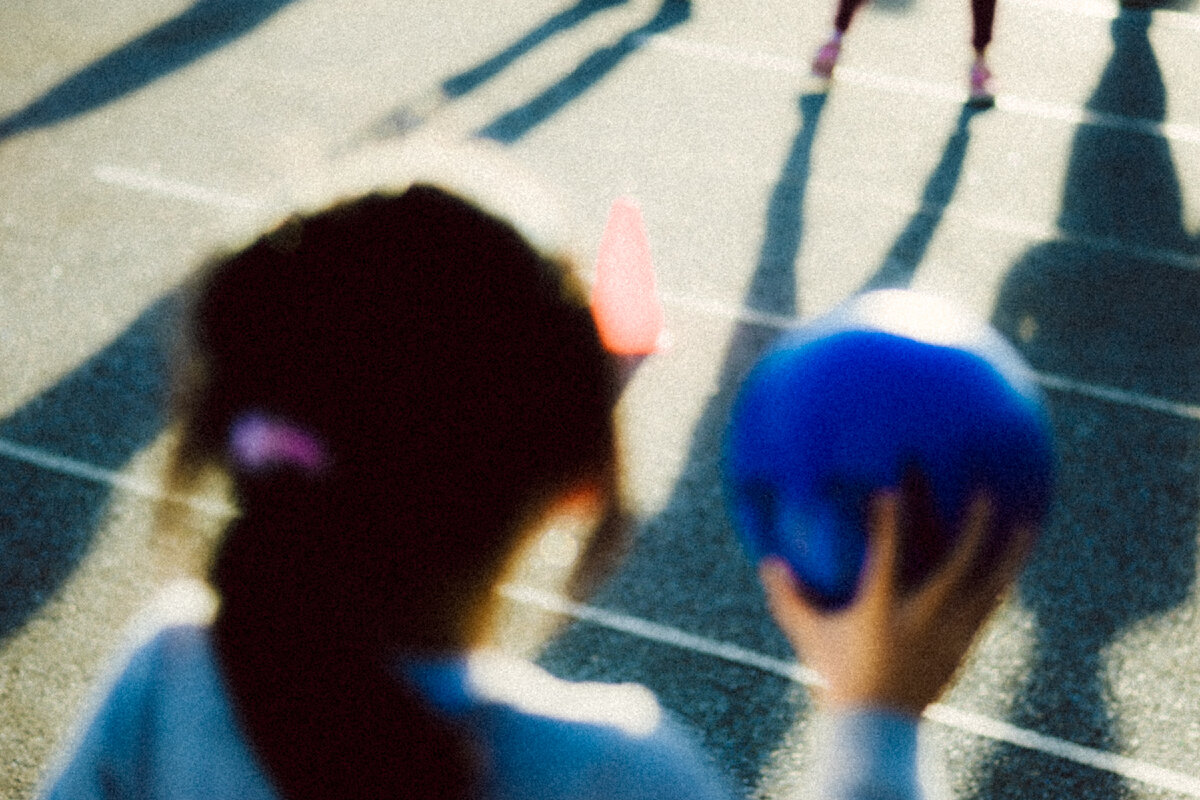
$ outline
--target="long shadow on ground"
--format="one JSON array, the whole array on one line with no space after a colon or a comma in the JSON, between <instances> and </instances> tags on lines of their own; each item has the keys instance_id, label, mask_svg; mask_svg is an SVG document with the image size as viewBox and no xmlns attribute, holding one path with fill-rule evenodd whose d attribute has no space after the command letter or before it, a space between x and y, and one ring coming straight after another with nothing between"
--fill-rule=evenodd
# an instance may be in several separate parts
<instances>
[{"instance_id":1,"label":"long shadow on ground","mask_svg":"<svg viewBox=\"0 0 1200 800\"><path fill-rule=\"evenodd\" d=\"M586 57L573 69L524 103L503 113L476 132L477 136L506 144L515 142L599 83L628 57L643 46L647 37L664 32L686 21L691 15L690 0L664 0L653 16L640 26L628 31L612 44L597 50ZM448 104L470 93L494 78L522 57L554 36L577 26L598 12L623 4L628 0L582 0L552 16L507 47L476 65L443 80L435 87L410 98L370 126L352 144L366 140L402 137L429 120Z\"/></svg>"},{"instance_id":2,"label":"long shadow on ground","mask_svg":"<svg viewBox=\"0 0 1200 800\"><path fill-rule=\"evenodd\" d=\"M890 288L901 288L909 285L922 261L957 187L967 151L970 137L969 125L973 117L985 110L964 104L954 129L934 170L931 174L922 193L920 206L896 240L878 269L864 284L862 291Z\"/></svg>"},{"instance_id":3,"label":"long shadow on ground","mask_svg":"<svg viewBox=\"0 0 1200 800\"><path fill-rule=\"evenodd\" d=\"M578 25L596 13L628 2L628 0L579 0L581 1L553 15L510 45L476 65L444 80L441 85L442 92L449 98L458 98L474 90L495 77L519 59L549 39Z\"/></svg>"},{"instance_id":4,"label":"long shadow on ground","mask_svg":"<svg viewBox=\"0 0 1200 800\"><path fill-rule=\"evenodd\" d=\"M243 35L294 0L198 0L195 4L178 16L153 28L67 78L24 107L0 119L0 140L28 131L50 126L97 109L136 91L174 71L186 66ZM96 5L97 13L102 13L103 6Z\"/></svg>"},{"instance_id":5,"label":"long shadow on ground","mask_svg":"<svg viewBox=\"0 0 1200 800\"><path fill-rule=\"evenodd\" d=\"M643 25L626 33L612 45L599 49L580 62L576 68L526 103L503 114L477 132L480 137L508 144L516 141L595 85L644 44L646 37L666 31L686 21L691 13L690 0L664 0L655 15Z\"/></svg>"},{"instance_id":6,"label":"long shadow on ground","mask_svg":"<svg viewBox=\"0 0 1200 800\"><path fill-rule=\"evenodd\" d=\"M739 324L727 345L716 390L695 427L684 468L663 511L645 523L630 560L595 602L638 616L788 657L790 653L764 612L756 577L737 547L720 502L719 453L730 405L745 372L779 333L772 325ZM683 716L717 760L719 768L749 796L779 741L795 723L798 712L787 681L684 652L615 635L586 625L577 625L551 644L540 660L552 670L578 678L640 681L651 686L668 707ZM800 97L801 124L770 199L757 267L745 296L745 308L766 314L792 316L797 308L795 263L803 235L803 208L811 154L825 95L807 95Z\"/></svg>"},{"instance_id":7,"label":"long shadow on ground","mask_svg":"<svg viewBox=\"0 0 1200 800\"><path fill-rule=\"evenodd\" d=\"M475 65L444 79L435 86L409 98L368 127L364 139L384 139L402 136L423 124L443 106L476 90L501 74L520 59L554 37L576 27L597 13L624 4L629 0L580 0L575 4L557 12L504 48Z\"/></svg>"},{"instance_id":8,"label":"long shadow on ground","mask_svg":"<svg viewBox=\"0 0 1200 800\"><path fill-rule=\"evenodd\" d=\"M1195 582L1196 532L1200 498L1195 480L1200 452L1196 422L1054 391L1050 392L1061 457L1059 501L1034 558L1019 583L1019 601L1035 615L1033 661L1016 697L1010 722L1100 750L1121 752L1124 744L1110 699L1106 653L1129 627L1187 600ZM1155 252L1196 253L1196 243L1183 228L1179 185L1167 140L1145 133L1083 124L1076 132L1066 177L1059 226L1064 236L1028 251L1005 278L994 313L994 323L1014 341L1040 372L1188 403L1200 403L1200 276L1155 258ZM1127 797L1130 790L1118 776L999 744L973 787L979 798ZM1162 79L1147 35L1150 13L1126 10L1112 23L1113 53L1087 108L1152 121L1163 120L1166 102Z\"/></svg>"},{"instance_id":9,"label":"long shadow on ground","mask_svg":"<svg viewBox=\"0 0 1200 800\"><path fill-rule=\"evenodd\" d=\"M176 296L170 294L147 308L121 335L64 378L0 422L0 440L63 456L106 470L120 470L133 455L153 441L162 428L167 379L168 343L177 308ZM108 506L110 486L65 475L6 457L0 457L0 606L0 642L14 633L49 599L82 561Z\"/></svg>"}]
</instances>

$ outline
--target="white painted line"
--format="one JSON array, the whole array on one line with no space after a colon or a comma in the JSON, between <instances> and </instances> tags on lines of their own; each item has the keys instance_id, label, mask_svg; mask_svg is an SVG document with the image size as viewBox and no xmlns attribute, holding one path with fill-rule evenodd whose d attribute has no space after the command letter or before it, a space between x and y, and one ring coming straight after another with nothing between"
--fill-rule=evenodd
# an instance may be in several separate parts
<instances>
[{"instance_id":1,"label":"white painted line","mask_svg":"<svg viewBox=\"0 0 1200 800\"><path fill-rule=\"evenodd\" d=\"M1042 0L1008 0L1015 4L1052 12L1070 14L1106 20L1113 20L1117 15L1118 8L1115 3L1103 0Z\"/></svg>"},{"instance_id":2,"label":"white painted line","mask_svg":"<svg viewBox=\"0 0 1200 800\"><path fill-rule=\"evenodd\" d=\"M94 171L97 179L117 185L225 208L254 209L260 208L256 201L229 195L201 186L173 180L141 171L99 165ZM1123 390L1086 383L1055 375L1039 375L1039 380L1048 388L1085 395L1111 402L1200 421L1200 406L1179 403ZM733 308L718 302L664 292L663 299L668 302L704 314L733 320L742 323L785 329L798 324L800 319L742 308ZM1059 239L1152 261L1157 261L1192 270L1200 269L1200 258L1176 251L1145 248L1110 238L1063 235ZM974 220L981 226L1028 236L1039 236L1050 231L1003 218L984 218L956 211L947 205L925 204L917 207L917 214L942 214ZM896 205L890 196L877 193L874 200ZM658 41L662 35L651 37Z\"/></svg>"},{"instance_id":3,"label":"white painted line","mask_svg":"<svg viewBox=\"0 0 1200 800\"><path fill-rule=\"evenodd\" d=\"M1115 20L1121 11L1120 3L1103 0L1008 0L1014 5L1020 5L1049 12L1094 18L1108 21ZM1200 32L1200 16L1191 13L1166 9L1140 12L1152 14L1152 27L1184 30Z\"/></svg>"},{"instance_id":4,"label":"white painted line","mask_svg":"<svg viewBox=\"0 0 1200 800\"><path fill-rule=\"evenodd\" d=\"M1077 394L1112 403L1190 420L1200 421L1200 405L1177 402L1116 388L1093 384L1050 373L1035 373L1035 377L1042 386L1048 389ZM665 304L691 312L733 321L738 323L782 330L786 330L800 325L803 321L800 317L772 314L738 307L661 290L660 298Z\"/></svg>"},{"instance_id":5,"label":"white painted line","mask_svg":"<svg viewBox=\"0 0 1200 800\"><path fill-rule=\"evenodd\" d=\"M917 213L931 215L943 215L948 218L963 220L978 228L1024 237L1028 239L1085 247L1135 260L1163 265L1200 273L1200 256L1174 249L1148 247L1128 242L1116 237L1106 237L1065 232L1055 226L1039 225L1008 217L994 215L984 216L960 210L953 203L948 205L924 204L919 207Z\"/></svg>"},{"instance_id":6,"label":"white painted line","mask_svg":"<svg viewBox=\"0 0 1200 800\"><path fill-rule=\"evenodd\" d=\"M199 512L219 518L229 517L235 512L227 505L206 501L199 498L168 495L160 485L140 480L118 472L101 468L75 459L49 453L40 449L2 439L0 439L0 457L20 462L62 475L118 489L140 497L156 501L171 500L185 505Z\"/></svg>"},{"instance_id":7,"label":"white painted line","mask_svg":"<svg viewBox=\"0 0 1200 800\"><path fill-rule=\"evenodd\" d=\"M261 209L264 204L252 198L230 194L202 186L161 176L155 173L107 165L97 165L93 170L93 177L100 182L164 197L169 197L224 210L253 211Z\"/></svg>"},{"instance_id":8,"label":"white painted line","mask_svg":"<svg viewBox=\"0 0 1200 800\"><path fill-rule=\"evenodd\" d=\"M1200 143L1200 128L1182 123L1160 122L1040 101L1023 99L1015 96L1001 94L995 99L997 108L1014 114L1059 121L1075 125L1085 125L1141 134L1176 142Z\"/></svg>"},{"instance_id":9,"label":"white painted line","mask_svg":"<svg viewBox=\"0 0 1200 800\"><path fill-rule=\"evenodd\" d=\"M644 46L688 57L705 60L767 72L773 72L795 77L807 77L809 73L809 62L797 57L783 56L667 34L643 34L638 40L639 46Z\"/></svg>"},{"instance_id":10,"label":"white painted line","mask_svg":"<svg viewBox=\"0 0 1200 800\"><path fill-rule=\"evenodd\" d=\"M620 613L581 604L528 587L508 585L501 592L510 599L641 638L767 672L809 687L823 683L817 672L797 663L769 656L730 643L718 641ZM1130 758L1082 746L979 715L938 704L930 707L926 714L929 719L954 728L1037 751L1195 797L1200 797L1200 779ZM226 505L191 497L168 496L159 485L0 438L0 456L63 475L119 489L155 501L174 499L201 513L220 518L230 517L234 511ZM1117 402L1142 405L1146 399L1115 390L1093 387L1048 375L1048 385L1088 393ZM1178 404L1165 404L1163 413L1179 413ZM1200 408L1187 406L1188 416L1200 419Z\"/></svg>"},{"instance_id":11,"label":"white painted line","mask_svg":"<svg viewBox=\"0 0 1200 800\"><path fill-rule=\"evenodd\" d=\"M635 617L570 601L559 596L528 587L510 585L503 587L502 594L511 600L640 638L762 671L809 687L822 685L822 679L815 671L795 662L773 657L736 645L688 633L675 628ZM935 704L927 710L926 717L935 722L980 736L1040 752L1194 797L1200 797L1200 779L1131 758L1086 747L942 704ZM38 449L0 439L0 457L8 458L61 474L117 488L148 499L161 500L167 497L160 486L68 458L47 453ZM233 511L227 506L191 498L175 498L198 511L218 517L228 517Z\"/></svg>"},{"instance_id":12,"label":"white painted line","mask_svg":"<svg viewBox=\"0 0 1200 800\"><path fill-rule=\"evenodd\" d=\"M1176 402L1115 388L1086 383L1062 376L1040 372L1037 376L1039 382L1046 388L1070 393L1080 394L1111 403L1132 406L1146 410L1187 419L1200 421L1200 406L1196 405Z\"/></svg>"},{"instance_id":13,"label":"white painted line","mask_svg":"<svg viewBox=\"0 0 1200 800\"><path fill-rule=\"evenodd\" d=\"M164 194L207 204L215 204L225 208L260 208L253 200L230 196L201 186L180 182L143 172L113 167L97 166L94 172L97 179L140 190ZM1193 420L1200 420L1200 406L1175 402L1123 390L1086 383L1055 375L1038 375L1039 379L1046 388L1080 394L1107 401ZM711 316L729 319L742 323L784 329L798 324L799 318L771 314L743 308L734 308L717 302L663 292L665 302ZM1200 269L1200 258L1175 251L1151 249L1128 244L1115 239L1062 235L1062 240L1114 251L1152 261L1158 261L1189 269ZM1036 228L1030 229L1012 221L996 218L990 224L998 229L1029 235L1041 232ZM918 206L918 213L940 214L947 212L947 207L934 204ZM953 215L983 220L972 215L949 212ZM653 40L661 40L664 35L654 35ZM745 55L731 49L730 53Z\"/></svg>"},{"instance_id":14,"label":"white painted line","mask_svg":"<svg viewBox=\"0 0 1200 800\"><path fill-rule=\"evenodd\" d=\"M807 686L819 686L823 681L816 672L797 663L765 655L740 646L688 633L672 627L611 611L573 602L552 594L528 587L508 585L501 592L509 599L640 638L755 669ZM984 737L1040 752L1194 797L1200 797L1200 779L1127 757L1085 747L980 715L936 703L927 710L926 717L938 723ZM61 474L123 490L148 499L161 500L167 497L161 486L27 446L0 439L0 456ZM200 512L220 518L229 517L233 512L228 506L192 498L173 498Z\"/></svg>"},{"instance_id":15,"label":"white painted line","mask_svg":"<svg viewBox=\"0 0 1200 800\"><path fill-rule=\"evenodd\" d=\"M823 681L816 672L795 662L775 658L731 644L687 633L677 629L608 610L576 603L556 595L529 587L510 585L502 587L502 594L509 599L547 611L568 616L640 638L760 670L809 686L820 685Z\"/></svg>"},{"instance_id":16,"label":"white painted line","mask_svg":"<svg viewBox=\"0 0 1200 800\"><path fill-rule=\"evenodd\" d=\"M887 93L921 98L958 105L963 104L967 96L966 87L958 84L940 83L903 76L893 75L839 64L833 84L843 84L866 88ZM996 95L996 108L1002 107L1002 96Z\"/></svg>"},{"instance_id":17,"label":"white painted line","mask_svg":"<svg viewBox=\"0 0 1200 800\"><path fill-rule=\"evenodd\" d=\"M647 640L763 671L810 687L821 684L821 677L814 671L797 663L764 655L739 646L687 633L678 629L616 612L576 603L555 595L529 587L511 586L504 587L503 594L514 601ZM924 717L939 724L986 738L1007 743L1193 797L1200 797L1200 779L1128 757L1083 746L974 713L960 710L943 704L934 704L927 709Z\"/></svg>"},{"instance_id":18,"label":"white painted line","mask_svg":"<svg viewBox=\"0 0 1200 800\"><path fill-rule=\"evenodd\" d=\"M1200 778L1128 757L1083 746L970 712L963 711L941 704L935 704L927 709L925 717L940 724L980 736L1025 748L1077 763L1156 787L1193 797L1200 797Z\"/></svg>"},{"instance_id":19,"label":"white painted line","mask_svg":"<svg viewBox=\"0 0 1200 800\"><path fill-rule=\"evenodd\" d=\"M800 317L769 313L688 295L677 294L663 288L660 292L660 299L666 304L706 316L729 320L737 323L784 330L798 326L801 322Z\"/></svg>"},{"instance_id":20,"label":"white painted line","mask_svg":"<svg viewBox=\"0 0 1200 800\"><path fill-rule=\"evenodd\" d=\"M973 227L1002 233L1034 241L1051 241L1085 247L1141 261L1161 264L1181 269L1200 272L1200 256L1176 249L1147 247L1116 238L1066 232L1053 225L1038 223L1002 215L985 215L962 209L956 204L916 203L878 188L865 185L855 185L852 192L847 184L815 178L808 183L810 192L823 191L847 197L849 201L860 204L869 203L906 211L911 215L936 216L965 221Z\"/></svg>"},{"instance_id":21,"label":"white painted line","mask_svg":"<svg viewBox=\"0 0 1200 800\"><path fill-rule=\"evenodd\" d=\"M1179 123L1161 123L1114 114L1095 112L1074 106L1027 99L1001 93L996 99L996 108L1011 114L1075 125L1086 125L1140 133L1176 142L1200 144L1200 127ZM802 78L809 77L809 63L804 59L751 51L670 34L652 34L643 37L643 45L688 57ZM961 86L925 81L844 66L838 66L836 82L895 94L957 104L964 102L965 92Z\"/></svg>"}]
</instances>

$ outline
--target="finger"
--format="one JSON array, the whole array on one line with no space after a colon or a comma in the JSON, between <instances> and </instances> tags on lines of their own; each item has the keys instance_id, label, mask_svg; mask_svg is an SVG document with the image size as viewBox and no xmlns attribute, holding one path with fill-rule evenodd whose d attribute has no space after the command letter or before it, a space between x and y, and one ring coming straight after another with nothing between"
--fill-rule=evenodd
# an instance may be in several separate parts
<instances>
[{"instance_id":1,"label":"finger","mask_svg":"<svg viewBox=\"0 0 1200 800\"><path fill-rule=\"evenodd\" d=\"M972 501L968 508L961 533L945 562L927 581L925 586L918 592L920 605L934 609L940 608L953 596L959 595L965 585L975 573L984 553L986 543L993 527L994 507L992 500L986 493L979 493Z\"/></svg>"},{"instance_id":2,"label":"finger","mask_svg":"<svg viewBox=\"0 0 1200 800\"><path fill-rule=\"evenodd\" d=\"M812 628L820 613L807 602L799 590L791 570L785 562L778 558L770 557L760 562L759 571L760 580L763 585L768 607L777 624L788 634L801 630L806 631Z\"/></svg>"},{"instance_id":3,"label":"finger","mask_svg":"<svg viewBox=\"0 0 1200 800\"><path fill-rule=\"evenodd\" d=\"M774 621L791 645L799 661L804 662L814 657L821 649L823 625L825 621L821 612L807 601L799 590L790 568L781 560L772 558L764 561L760 566L759 572L767 600L768 608Z\"/></svg>"},{"instance_id":4,"label":"finger","mask_svg":"<svg viewBox=\"0 0 1200 800\"><path fill-rule=\"evenodd\" d=\"M867 553L861 581L862 602L884 607L889 604L896 593L900 543L900 503L898 494L889 488L871 497L868 515L868 542Z\"/></svg>"},{"instance_id":5,"label":"finger","mask_svg":"<svg viewBox=\"0 0 1200 800\"><path fill-rule=\"evenodd\" d=\"M956 607L951 616L959 627L973 635L1002 602L1006 592L1011 586L1027 558L1036 536L1034 527L1022 526L1012 532L1000 556L985 576L964 586L958 598Z\"/></svg>"}]
</instances>

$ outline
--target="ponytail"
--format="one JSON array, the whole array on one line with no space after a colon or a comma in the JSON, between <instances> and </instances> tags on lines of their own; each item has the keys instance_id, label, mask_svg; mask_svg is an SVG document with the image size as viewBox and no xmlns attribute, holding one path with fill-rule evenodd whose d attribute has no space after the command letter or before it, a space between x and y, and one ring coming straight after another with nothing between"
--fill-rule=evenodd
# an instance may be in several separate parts
<instances>
[{"instance_id":1,"label":"ponytail","mask_svg":"<svg viewBox=\"0 0 1200 800\"><path fill-rule=\"evenodd\" d=\"M307 574L321 565L300 560L289 564L255 550L272 538L256 519L243 519L233 524L211 575L223 598L222 608L213 628L217 654L238 714L252 746L284 799L294 800L409 798L413 800L459 800L475 796L481 773L478 759L466 734L434 711L397 673L397 665L388 663L386 651L361 638L335 635L346 622L326 600L298 597L317 575ZM294 525L288 533L303 538L312 533ZM302 523L296 516L289 520L270 520L270 525Z\"/></svg>"}]
</instances>

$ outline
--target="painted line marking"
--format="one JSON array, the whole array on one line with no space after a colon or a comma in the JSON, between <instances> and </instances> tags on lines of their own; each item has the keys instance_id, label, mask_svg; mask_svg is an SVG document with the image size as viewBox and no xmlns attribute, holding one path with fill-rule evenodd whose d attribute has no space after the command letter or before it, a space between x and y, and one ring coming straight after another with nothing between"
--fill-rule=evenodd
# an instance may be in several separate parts
<instances>
[{"instance_id":1,"label":"painted line marking","mask_svg":"<svg viewBox=\"0 0 1200 800\"><path fill-rule=\"evenodd\" d=\"M795 662L773 657L730 643L688 633L672 627L611 611L574 602L533 588L509 585L503 588L502 594L512 600L647 640L759 670L809 687L822 685L822 679L815 671ZM924 714L930 720L983 737L1012 744L1191 796L1200 797L1200 779L1131 758L1086 747L977 714L936 703ZM168 498L161 486L71 459L0 439L0 456L72 477L121 489L145 498L159 500ZM173 498L200 512L220 518L230 517L232 510L226 505L192 498Z\"/></svg>"},{"instance_id":2,"label":"painted line marking","mask_svg":"<svg viewBox=\"0 0 1200 800\"><path fill-rule=\"evenodd\" d=\"M260 209L262 205L252 199L230 195L198 185L174 180L138 170L108 166L96 166L93 173L98 180L132 189L160 194L228 209ZM1047 388L1079 394L1111 402L1193 420L1200 420L1200 406L1176 402L1119 389L1091 384L1056 375L1038 374L1039 381ZM721 303L662 292L664 301L709 315L744 323L784 329L800 323L798 318L765 313L743 308L732 308ZM1118 240L1096 237L1072 237L1064 235L1061 239L1190 269L1200 269L1200 258L1175 251L1158 250L1126 244ZM933 204L918 206L918 213L943 213L947 208ZM994 224L1005 230L1013 230L1013 223L999 219ZM1037 232L1025 229L1016 232L1033 233ZM961 214L970 219L975 219L972 215Z\"/></svg>"},{"instance_id":3,"label":"painted line marking","mask_svg":"<svg viewBox=\"0 0 1200 800\"><path fill-rule=\"evenodd\" d=\"M821 685L821 677L812 670L797 663L765 655L737 645L687 633L672 627L607 610L576 603L535 589L509 585L502 592L512 600L644 639L760 670L808 686ZM936 722L984 737L1040 752L1194 797L1200 797L1200 779L1131 758L1086 747L976 714L936 703L927 710L926 717ZM169 498L160 485L139 480L74 459L47 453L39 449L0 439L0 456L68 476L116 488L153 500ZM227 518L233 511L226 505L189 497L171 497L197 511L219 518Z\"/></svg>"},{"instance_id":4,"label":"painted line marking","mask_svg":"<svg viewBox=\"0 0 1200 800\"><path fill-rule=\"evenodd\" d=\"M696 313L749 325L785 330L798 326L802 321L800 317L766 312L689 295L677 294L664 288L659 290L660 299L666 304Z\"/></svg>"},{"instance_id":5,"label":"painted line marking","mask_svg":"<svg viewBox=\"0 0 1200 800\"><path fill-rule=\"evenodd\" d=\"M979 736L1003 742L1118 775L1125 778L1192 797L1200 797L1200 778L1125 756L1087 747L1020 727L975 713L959 710L943 704L934 704L926 710L925 717L941 724Z\"/></svg>"},{"instance_id":6,"label":"painted line marking","mask_svg":"<svg viewBox=\"0 0 1200 800\"><path fill-rule=\"evenodd\" d=\"M823 681L816 672L795 662L772 657L732 644L684 632L675 628L612 611L573 602L559 596L529 587L508 585L501 592L513 601L647 640L763 671L809 687L820 685ZM1200 778L1195 777L1125 756L1087 747L943 704L933 704L927 710L924 717L942 725L1084 765L1157 787L1194 797L1200 797Z\"/></svg>"},{"instance_id":7,"label":"painted line marking","mask_svg":"<svg viewBox=\"0 0 1200 800\"><path fill-rule=\"evenodd\" d=\"M1147 247L1124 241L1116 237L1104 237L1074 234L1049 226L996 215L982 215L959 209L954 204L916 203L899 200L897 194L859 187L854 194L860 201L867 192L872 203L884 204L891 208L907 210L916 215L941 216L967 221L975 227L1040 241L1052 239L1142 260L1200 272L1200 256L1172 249ZM146 172L125 168L98 166L93 170L98 179L110 184L229 209L256 210L263 205L249 198L231 196L202 186L168 179ZM844 194L845 187L837 182L817 180L810 185L814 188Z\"/></svg>"},{"instance_id":8,"label":"painted line marking","mask_svg":"<svg viewBox=\"0 0 1200 800\"><path fill-rule=\"evenodd\" d=\"M1086 125L1138 133L1172 141L1200 144L1200 127L1180 123L1158 122L1087 110L1076 106L1026 99L1002 93L996 97L996 108L1012 114L1076 125ZM715 43L693 40L670 34L647 34L642 43L651 47L689 57L803 78L809 78L809 63L803 59L740 49ZM912 79L839 65L837 82L897 94L959 104L964 101L964 92L960 86Z\"/></svg>"},{"instance_id":9,"label":"painted line marking","mask_svg":"<svg viewBox=\"0 0 1200 800\"><path fill-rule=\"evenodd\" d=\"M255 211L263 208L264 204L252 198L227 193L191 183L168 178L149 172L107 165L97 165L93 170L93 177L100 182L151 194L183 200L206 206L235 211Z\"/></svg>"},{"instance_id":10,"label":"painted line marking","mask_svg":"<svg viewBox=\"0 0 1200 800\"><path fill-rule=\"evenodd\" d=\"M688 633L672 627L607 610L572 602L558 596L528 587L508 585L501 592L509 599L640 638L763 671L806 686L819 686L823 681L816 672L795 662L768 656L740 646ZM980 736L1040 752L1194 797L1200 797L1200 779L1131 758L1086 747L977 714L935 703L924 715L935 722ZM161 486L76 460L0 439L0 456L68 476L117 488L154 501L168 498ZM173 498L199 512L226 519L233 513L228 506L195 498Z\"/></svg>"},{"instance_id":11,"label":"painted line marking","mask_svg":"<svg viewBox=\"0 0 1200 800\"><path fill-rule=\"evenodd\" d=\"M1141 409L1192 420L1200 421L1200 406L1167 400L1125 390L1082 382L1063 376L1047 373L1036 373L1037 379L1045 388L1070 393L1078 394L1115 404L1137 407Z\"/></svg>"},{"instance_id":12,"label":"painted line marking","mask_svg":"<svg viewBox=\"0 0 1200 800\"><path fill-rule=\"evenodd\" d=\"M964 209L953 201L949 203L915 202L880 187L857 185L852 189L845 183L819 178L808 181L809 193L825 192L846 198L850 202L866 205L878 205L906 212L909 216L940 217L964 221L973 227L1022 238L1034 242L1053 242L1088 248L1146 262L1156 263L1184 270L1200 272L1200 255L1176 249L1148 247L1110 236L1099 236L1067 232L1054 225L1038 223L1003 215L978 213Z\"/></svg>"},{"instance_id":13,"label":"painted line marking","mask_svg":"<svg viewBox=\"0 0 1200 800\"><path fill-rule=\"evenodd\" d=\"M1107 402L1194 421L1200 421L1200 405L1172 401L1112 387L1092 384L1055 374L1037 372L1034 377L1045 389L1080 395ZM774 314L742 308L736 308L717 302L661 291L659 296L665 304L692 312L745 324L782 330L790 329L802 323L801 317Z\"/></svg>"},{"instance_id":14,"label":"painted line marking","mask_svg":"<svg viewBox=\"0 0 1200 800\"><path fill-rule=\"evenodd\" d=\"M1011 95L997 95L995 107L1014 114L1064 122L1074 125L1086 125L1136 133L1177 142L1200 143L1200 128L1182 123L1160 122L1105 112L1100 112L1049 102L1025 99Z\"/></svg>"},{"instance_id":15,"label":"painted line marking","mask_svg":"<svg viewBox=\"0 0 1200 800\"><path fill-rule=\"evenodd\" d=\"M1122 11L1119 4L1100 0L1011 0L1014 4L1049 12L1094 18L1109 21L1116 19ZM1152 28L1170 28L1200 32L1200 16L1191 13L1169 9L1141 10L1137 13L1152 14Z\"/></svg>"},{"instance_id":16,"label":"painted line marking","mask_svg":"<svg viewBox=\"0 0 1200 800\"><path fill-rule=\"evenodd\" d=\"M46 452L41 449L6 440L0 438L0 457L23 463L65 476L118 489L139 497L156 501L169 500L183 504L196 511L219 518L229 517L235 512L227 505L193 497L168 494L160 484L141 480L119 472L98 467L79 460Z\"/></svg>"},{"instance_id":17,"label":"painted line marking","mask_svg":"<svg viewBox=\"0 0 1200 800\"><path fill-rule=\"evenodd\" d=\"M509 584L502 588L502 594L509 599L547 611L568 616L643 639L760 670L808 686L822 685L823 681L816 672L795 662L772 657L735 645L684 632L678 629L616 612L573 602L559 596L529 587Z\"/></svg>"}]
</instances>

